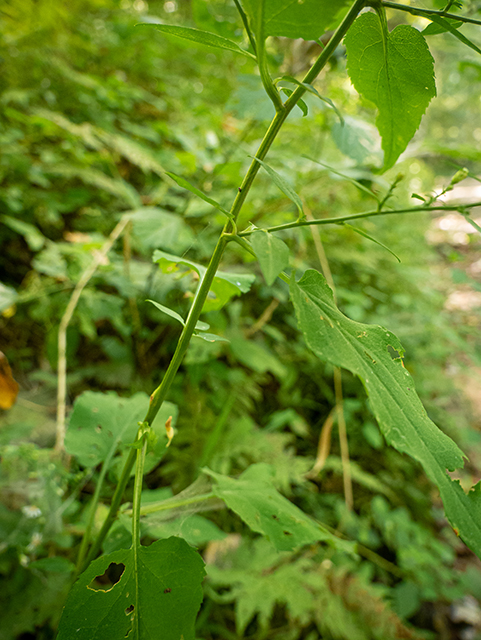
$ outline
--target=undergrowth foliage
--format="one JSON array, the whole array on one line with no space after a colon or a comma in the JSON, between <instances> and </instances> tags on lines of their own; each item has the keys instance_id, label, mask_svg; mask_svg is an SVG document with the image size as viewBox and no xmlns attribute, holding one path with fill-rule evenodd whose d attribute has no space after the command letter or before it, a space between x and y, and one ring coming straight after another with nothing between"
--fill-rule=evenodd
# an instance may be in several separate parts
<instances>
[{"instance_id":1,"label":"undergrowth foliage","mask_svg":"<svg viewBox=\"0 0 481 640\"><path fill-rule=\"evenodd\" d=\"M42 533L27 505L19 519L4 510L5 531L23 551L17 569L33 594L50 574L45 597L60 602L52 616L35 612L27 630L49 621L54 628L65 598L57 639L182 639L251 637L376 639L419 638L414 617L423 603L481 593L479 571L453 572L459 538L481 558L481 482L465 491L448 473L464 468L465 454L432 420L437 406L425 410L404 360L404 347L394 332L375 323L387 318L389 304L409 305L397 289L403 264L387 274L384 292L376 285L384 256L402 261L388 245L408 218L412 236L423 214L453 212L479 233L472 211L480 202L452 203L441 198L472 173L469 169L453 170L441 194L414 195L415 203L395 204L403 176L385 177L408 146L437 90L428 36L450 34L476 54L480 52L462 28L481 23L467 14L381 2L250 0L207 4L199 0L192 4L197 27L165 23L148 16L135 29L118 22L110 33L110 48L123 36L155 59L154 41L166 38L167 57L177 55L190 85L196 51L216 62L213 95L223 84L222 64L250 69L234 87L229 108L247 121L240 143L229 147L231 116L207 114L201 96L187 89L200 119L217 118L218 132L209 128L202 144L173 121L170 129L161 122L164 114L183 107L174 84L183 78L151 62L150 72L165 83L162 93L126 83L118 70L104 82L94 74L79 72L66 63L61 46L48 62L59 83L80 86L81 104L58 108L46 82L43 102L21 87L3 92L4 117L19 126L4 134L10 157L37 158L33 163L17 162L1 195L7 208L1 219L9 234L34 253L32 274L22 257L8 286L0 283L0 305L7 319L28 302L32 318L44 323L48 360L59 369L55 458L45 466L46 453L30 444L4 447L4 476L13 486L28 472L39 486L29 497L44 517ZM298 158L292 151L296 134L309 139L296 122L316 111L332 121L332 136L338 149L357 163L358 172L344 173L324 164L324 155ZM376 109L380 148L372 146L371 129L346 113L315 82L336 72L340 47L345 46L349 79L361 98ZM296 177L323 172L322 190L337 179L357 193L362 210L333 215L328 195L317 212L307 179L305 194L295 187L287 169ZM270 46L275 38L322 42L307 69L289 70ZM28 561L36 532L49 545L76 549L76 558L59 553ZM441 314L432 322L444 339L469 352L470 334L453 334ZM349 280L346 251L353 238L369 247L356 254L357 290ZM446 518L429 519L431 482L438 488ZM414 12L432 22L422 33L413 23L390 28L388 16L399 22ZM89 339L98 346L95 367L85 367L78 354ZM70 362L69 383L79 391L65 429L67 368ZM83 213L78 228L64 232L61 217L76 207ZM312 269L306 247L311 233L322 272ZM9 640L22 630L14 605L9 616L12 631L0 637ZM23 203L18 185L28 178L36 194ZM421 307L438 304L429 286L419 296ZM338 422L340 451L330 452L331 429ZM46 195L57 181L66 186L64 198ZM292 141L271 151L273 143L286 129ZM333 247L325 253L318 231L325 228ZM359 461L350 460L347 436L356 443ZM272 117L256 150L253 146L266 117ZM322 499L317 482L320 470L328 476ZM164 370L158 387L145 389L157 376L159 360ZM408 257L412 240L408 233L403 246L395 250ZM64 532L62 518L77 513L70 531ZM43 370L43 383L57 385L56 377ZM15 247L0 260L11 269ZM426 478L400 454L406 454L422 467ZM353 482L363 491L358 503L353 499ZM414 266L406 278L420 286ZM122 255L110 250L122 236ZM151 256L152 262L132 259L134 253ZM264 415L264 429L257 428L255 414ZM69 471L61 458L67 454L74 469ZM22 575L21 562L37 573ZM257 264L266 284L256 283ZM245 322L246 305L257 309ZM78 498L87 486L88 504ZM205 547L204 561L194 547ZM371 300L360 287L376 292ZM24 280L23 293L12 284Z\"/></svg>"}]
</instances>

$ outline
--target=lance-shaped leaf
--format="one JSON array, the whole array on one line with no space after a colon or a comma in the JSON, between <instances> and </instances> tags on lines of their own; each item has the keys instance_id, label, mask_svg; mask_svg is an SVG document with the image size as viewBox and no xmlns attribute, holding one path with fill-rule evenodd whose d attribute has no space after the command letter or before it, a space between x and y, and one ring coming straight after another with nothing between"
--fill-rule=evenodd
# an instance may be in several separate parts
<instances>
[{"instance_id":1,"label":"lance-shaped leaf","mask_svg":"<svg viewBox=\"0 0 481 640\"><path fill-rule=\"evenodd\" d=\"M321 95L314 86L308 83L300 81L294 77L289 75L285 75L280 78L278 82L282 81L286 81L297 85L302 87L306 89L306 91L317 97L322 101L329 105L335 112L339 119L342 125L344 120L342 115L335 105L332 100L326 97Z\"/></svg>"},{"instance_id":2,"label":"lance-shaped leaf","mask_svg":"<svg viewBox=\"0 0 481 640\"><path fill-rule=\"evenodd\" d=\"M463 467L463 454L456 444L429 419L415 390L412 378L402 363L403 348L396 336L383 328L354 322L342 314L335 305L332 293L324 277L316 271L308 270L297 284L292 277L291 284L291 294L300 328L309 347L322 360L346 369L360 377L368 393L372 410L387 441L401 452L409 454L422 465L429 478L437 484L443 501L447 517L467 545L481 556L481 529L479 525L481 514L481 483L466 496L458 481L450 479L445 471ZM393 359L388 351L389 347L399 352L400 358Z\"/></svg>"},{"instance_id":3,"label":"lance-shaped leaf","mask_svg":"<svg viewBox=\"0 0 481 640\"><path fill-rule=\"evenodd\" d=\"M445 32L449 32L464 44L478 53L481 54L481 49L476 45L457 29L457 27L463 24L462 22L446 19L436 15L432 15L428 18L433 21L427 28L423 30L423 35L433 35Z\"/></svg>"},{"instance_id":4,"label":"lance-shaped leaf","mask_svg":"<svg viewBox=\"0 0 481 640\"><path fill-rule=\"evenodd\" d=\"M149 547L140 547L135 558L133 549L119 550L95 560L80 577L71 590L59 625L58 640L123 640L127 637L131 640L149 640L156 638L163 640L195 640L194 623L203 598L201 583L205 573L203 561L198 553L181 538L172 537L152 543ZM112 563L118 565L122 573L119 580L107 590L95 584L95 578L104 574Z\"/></svg>"},{"instance_id":5,"label":"lance-shaped leaf","mask_svg":"<svg viewBox=\"0 0 481 640\"><path fill-rule=\"evenodd\" d=\"M304 0L300 2L296 0L264 0L264 19L263 30L264 36L282 36L292 38L302 38L306 40L317 40L327 29L335 26L334 21L340 9L348 4L345 0ZM243 0L242 4L251 21L254 31L257 31L258 4L260 0Z\"/></svg>"},{"instance_id":6,"label":"lance-shaped leaf","mask_svg":"<svg viewBox=\"0 0 481 640\"><path fill-rule=\"evenodd\" d=\"M265 162L256 157L253 158L264 168L278 188L295 204L299 212L299 217L304 217L304 214L302 202L298 194L294 190L290 184L271 167Z\"/></svg>"},{"instance_id":7,"label":"lance-shaped leaf","mask_svg":"<svg viewBox=\"0 0 481 640\"><path fill-rule=\"evenodd\" d=\"M384 151L384 170L392 167L418 129L422 117L430 101L436 94L433 60L424 38L419 31L409 25L399 25L390 34L382 25L379 18L374 13L365 13L357 18L343 41L346 46L348 71L353 84L358 92L376 105L379 111L376 124L382 139L382 147Z\"/></svg>"},{"instance_id":8,"label":"lance-shaped leaf","mask_svg":"<svg viewBox=\"0 0 481 640\"><path fill-rule=\"evenodd\" d=\"M182 326L185 326L185 322L183 318L178 313L167 307L155 301L149 299L146 301L153 304L157 308L164 313L182 324ZM202 331L208 330L210 327L210 325L199 320L196 324L195 328Z\"/></svg>"},{"instance_id":9,"label":"lance-shaped leaf","mask_svg":"<svg viewBox=\"0 0 481 640\"><path fill-rule=\"evenodd\" d=\"M179 186L191 192L204 201L220 211L229 218L233 217L231 213L214 200L210 198L190 183L185 179L171 172L166 172Z\"/></svg>"},{"instance_id":10,"label":"lance-shaped leaf","mask_svg":"<svg viewBox=\"0 0 481 640\"><path fill-rule=\"evenodd\" d=\"M318 541L324 541L350 552L354 551L352 545L335 537L320 524L310 518L277 491L271 481L271 467L263 463L252 465L237 479L216 473L206 468L202 470L216 481L212 492L231 509L253 530L266 536L278 551L289 551L306 544L311 544Z\"/></svg>"},{"instance_id":11,"label":"lance-shaped leaf","mask_svg":"<svg viewBox=\"0 0 481 640\"><path fill-rule=\"evenodd\" d=\"M261 269L267 284L272 285L277 277L289 263L289 248L282 240L265 231L255 231L251 237L251 244L259 261Z\"/></svg>"},{"instance_id":12,"label":"lance-shaped leaf","mask_svg":"<svg viewBox=\"0 0 481 640\"><path fill-rule=\"evenodd\" d=\"M190 41L213 48L218 48L241 54L247 57L255 60L255 56L243 49L235 42L214 33L204 31L193 28L172 25L152 23L142 23L138 26L153 26L158 30L168 35L172 35L179 38Z\"/></svg>"},{"instance_id":13,"label":"lance-shaped leaf","mask_svg":"<svg viewBox=\"0 0 481 640\"><path fill-rule=\"evenodd\" d=\"M217 271L216 275L213 281L209 295L204 305L203 312L220 309L231 297L248 292L255 278L254 274L239 274ZM158 263L164 273L173 273L179 269L179 265L183 265L193 270L198 274L201 279L205 276L206 268L199 264L186 258L170 254L156 249L153 256L153 261Z\"/></svg>"}]
</instances>

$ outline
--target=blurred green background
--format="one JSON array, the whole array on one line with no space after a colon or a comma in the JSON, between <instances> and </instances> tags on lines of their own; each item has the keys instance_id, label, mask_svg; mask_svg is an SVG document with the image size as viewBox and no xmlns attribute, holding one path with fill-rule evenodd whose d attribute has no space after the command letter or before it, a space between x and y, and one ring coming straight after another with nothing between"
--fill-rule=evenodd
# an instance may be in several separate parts
<instances>
[{"instance_id":1,"label":"blurred green background","mask_svg":"<svg viewBox=\"0 0 481 640\"><path fill-rule=\"evenodd\" d=\"M166 177L165 170L180 174L226 207L230 205L273 112L252 62L229 52L209 50L137 25L152 20L195 26L243 43L243 31L233 3L221 0L160 1L152 0L5 0L0 8L0 345L21 388L15 406L0 412L0 564L1 640L54 638L99 470L84 469L74 457L66 461L55 454L58 325L76 284L125 211L132 221L85 288L68 330L68 404L85 390L152 393L174 352L180 326L145 300L153 299L185 316L196 284L191 272L162 273L151 259L156 248L206 264L223 224L223 216ZM169 397L178 407L177 433L166 457L147 474L145 499L159 499L188 488L204 466L235 476L256 461L274 465L277 487L307 513L360 545L357 559L316 546L280 556L227 511L175 513L170 521L145 523L145 540L180 533L201 550L209 570L196 635L203 640L245 638L380 640L415 637L468 640L481 639L481 564L455 535L444 518L439 496L414 462L385 446L358 379L342 374L354 496L353 510L346 508L336 425L330 455L321 473L309 474L316 460L320 431L335 404L332 367L320 363L303 345L283 281L267 288L257 263L238 246L231 247L222 268L257 275L250 292L203 316L213 331L231 342L193 341ZM291 267L320 269L326 255L342 312L355 320L383 325L398 335L406 350L405 360L430 417L470 455L460 482L468 488L481 476L481 277L480 238L461 216L413 215L380 217L357 224L399 256L342 226L289 230L279 235L291 248ZM293 185L314 217L343 215L376 208L369 190L382 195L400 177L389 203L396 208L420 204L417 198L443 188L461 166L473 175L447 195L468 201L481 200L480 57L447 34L428 38L435 60L438 93L414 139L394 169L380 176L381 155L373 107L359 98L346 75L344 51L341 47L314 86L337 105L346 125L329 105L307 95L308 116L293 111L269 156L269 163ZM270 226L294 220L295 207L261 171L240 217L240 225ZM302 75L320 49L316 43L273 38L268 51L272 75ZM129 544L129 523L121 520L103 546L108 551ZM96 525L101 523L118 477L113 471L103 490ZM390 27L405 18L422 30L428 21L393 13ZM479 43L479 31L465 30Z\"/></svg>"}]
</instances>

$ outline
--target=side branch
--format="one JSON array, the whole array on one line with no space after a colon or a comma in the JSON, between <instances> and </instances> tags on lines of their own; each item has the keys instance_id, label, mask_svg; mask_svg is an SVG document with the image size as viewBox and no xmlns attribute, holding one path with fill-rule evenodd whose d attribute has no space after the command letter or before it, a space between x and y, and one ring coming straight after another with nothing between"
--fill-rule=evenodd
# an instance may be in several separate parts
<instances>
[{"instance_id":1,"label":"side branch","mask_svg":"<svg viewBox=\"0 0 481 640\"><path fill-rule=\"evenodd\" d=\"M384 7L407 12L413 15L429 18L430 15L448 19L452 19L461 22L479 25L481 25L481 21L473 18L469 18L461 15L445 12L441 10L436 10L417 8L410 6L389 1L390 0L383 0L381 3Z\"/></svg>"}]
</instances>

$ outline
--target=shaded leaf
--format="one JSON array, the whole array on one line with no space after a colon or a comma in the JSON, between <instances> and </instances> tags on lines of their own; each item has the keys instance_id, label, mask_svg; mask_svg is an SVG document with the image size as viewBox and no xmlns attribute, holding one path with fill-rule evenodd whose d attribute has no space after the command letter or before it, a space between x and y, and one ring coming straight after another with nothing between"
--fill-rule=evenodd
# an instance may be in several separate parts
<instances>
[{"instance_id":1,"label":"shaded leaf","mask_svg":"<svg viewBox=\"0 0 481 640\"><path fill-rule=\"evenodd\" d=\"M152 26L157 30L167 34L171 35L203 45L214 48L218 48L238 53L255 60L255 56L243 49L233 41L213 33L200 30L193 28L162 24L152 23L142 23L138 26Z\"/></svg>"},{"instance_id":2,"label":"shaded leaf","mask_svg":"<svg viewBox=\"0 0 481 640\"><path fill-rule=\"evenodd\" d=\"M238 514L251 529L266 536L277 550L292 550L300 546L319 541L327 542L336 546L340 546L347 550L352 546L336 538L319 524L310 518L277 491L272 484L271 467L262 463L252 465L237 479L222 475L204 467L204 472L215 480L213 491L216 496L224 501L228 507Z\"/></svg>"},{"instance_id":3,"label":"shaded leaf","mask_svg":"<svg viewBox=\"0 0 481 640\"><path fill-rule=\"evenodd\" d=\"M289 183L283 178L271 167L268 164L256 157L253 158L264 168L278 188L295 204L298 209L300 218L304 216L303 207L302 202L300 198Z\"/></svg>"},{"instance_id":4,"label":"shaded leaf","mask_svg":"<svg viewBox=\"0 0 481 640\"><path fill-rule=\"evenodd\" d=\"M23 236L30 249L33 251L38 251L43 247L46 241L45 237L35 226L20 219L5 215L1 215L0 219L4 224Z\"/></svg>"},{"instance_id":5,"label":"shaded leaf","mask_svg":"<svg viewBox=\"0 0 481 640\"><path fill-rule=\"evenodd\" d=\"M407 453L421 464L429 478L438 485L448 520L463 539L477 554L481 556L481 531L478 524L481 513L481 482L467 496L458 482L450 479L446 472L464 466L463 454L456 444L429 419L416 393L413 381L408 371L403 366L401 358L404 350L395 335L381 327L354 322L342 314L335 305L332 293L324 277L314 270L308 270L298 283L291 279L291 294L300 328L309 347L322 360L346 369L360 377L369 396L371 408L388 443L403 453ZM401 357L393 360L388 350L389 346L399 352Z\"/></svg>"},{"instance_id":6,"label":"shaded leaf","mask_svg":"<svg viewBox=\"0 0 481 640\"><path fill-rule=\"evenodd\" d=\"M70 593L59 625L58 640L70 640L74 638L81 640L123 640L127 635L130 640L150 640L155 637L164 640L195 640L195 619L203 598L201 583L205 573L201 556L182 539L172 537L138 549L138 559L134 558L134 550L122 549L101 557L94 561L76 582ZM124 568L120 578L113 586L106 590L95 588L95 578L104 574L112 563Z\"/></svg>"},{"instance_id":7,"label":"shaded leaf","mask_svg":"<svg viewBox=\"0 0 481 640\"><path fill-rule=\"evenodd\" d=\"M277 277L289 263L289 248L283 241L270 233L263 231L256 231L251 236L251 244L258 259L266 282L269 286L272 285Z\"/></svg>"},{"instance_id":8,"label":"shaded leaf","mask_svg":"<svg viewBox=\"0 0 481 640\"><path fill-rule=\"evenodd\" d=\"M143 207L125 215L132 221L132 231L133 235L138 241L143 249L146 250L159 248L166 249L181 253L191 246L194 240L194 235L191 229L184 221L181 216L161 209L156 207Z\"/></svg>"},{"instance_id":9,"label":"shaded leaf","mask_svg":"<svg viewBox=\"0 0 481 640\"><path fill-rule=\"evenodd\" d=\"M171 172L166 172L179 186L189 191L197 196L207 203L220 211L229 218L233 217L231 213L214 200L210 198L186 180L183 178Z\"/></svg>"},{"instance_id":10,"label":"shaded leaf","mask_svg":"<svg viewBox=\"0 0 481 640\"><path fill-rule=\"evenodd\" d=\"M121 444L127 445L133 442L138 430L138 422L142 421L148 408L149 399L146 393L138 393L129 398L121 398L112 392L106 394L98 392L86 391L76 399L65 438L65 448L68 454L75 455L84 467L94 467L103 462L109 463ZM171 403L165 401L153 425L156 434L165 438L165 431L164 424L170 415L175 417L177 413L177 407Z\"/></svg>"},{"instance_id":11,"label":"shaded leaf","mask_svg":"<svg viewBox=\"0 0 481 640\"><path fill-rule=\"evenodd\" d=\"M321 95L314 86L308 83L297 80L296 78L292 76L287 75L282 77L279 81L284 80L305 88L308 92L317 97L322 101L329 105L335 112L339 119L342 125L344 120L342 115L335 105L332 100L328 98Z\"/></svg>"},{"instance_id":12,"label":"shaded leaf","mask_svg":"<svg viewBox=\"0 0 481 640\"><path fill-rule=\"evenodd\" d=\"M436 94L433 60L424 38L419 31L409 25L399 25L390 34L382 25L378 16L372 13L365 13L358 17L344 39L347 52L348 71L353 84L358 92L376 105L379 111L376 124L382 139L382 147L384 151L384 171L392 167L415 133L430 101Z\"/></svg>"},{"instance_id":13,"label":"shaded leaf","mask_svg":"<svg viewBox=\"0 0 481 640\"><path fill-rule=\"evenodd\" d=\"M344 226L348 227L348 228L362 236L380 246L386 250L392 255L393 255L400 264L401 260L389 247L384 244L367 233L364 230L344 222Z\"/></svg>"},{"instance_id":14,"label":"shaded leaf","mask_svg":"<svg viewBox=\"0 0 481 640\"><path fill-rule=\"evenodd\" d=\"M11 287L6 286L0 282L0 313L1 313L13 306L18 296L17 292Z\"/></svg>"}]
</instances>

